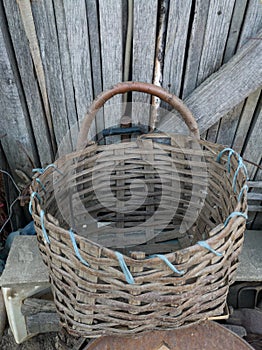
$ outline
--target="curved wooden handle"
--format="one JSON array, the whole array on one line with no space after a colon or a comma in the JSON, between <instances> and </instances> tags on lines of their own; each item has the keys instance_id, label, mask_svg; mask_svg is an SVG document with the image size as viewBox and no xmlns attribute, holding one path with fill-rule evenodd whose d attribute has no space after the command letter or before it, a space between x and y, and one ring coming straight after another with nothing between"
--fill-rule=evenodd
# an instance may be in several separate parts
<instances>
[{"instance_id":1,"label":"curved wooden handle","mask_svg":"<svg viewBox=\"0 0 262 350\"><path fill-rule=\"evenodd\" d=\"M186 106L181 99L162 88L153 84L146 83L140 82L123 82L119 83L110 89L101 93L97 97L93 102L88 112L83 121L81 126L77 144L77 149L80 149L85 146L87 137L91 124L94 119L97 112L109 99L118 94L123 94L127 92L132 91L142 92L153 95L158 97L169 104L180 113L193 136L199 139L200 137L198 126L196 121L190 110Z\"/></svg>"}]
</instances>

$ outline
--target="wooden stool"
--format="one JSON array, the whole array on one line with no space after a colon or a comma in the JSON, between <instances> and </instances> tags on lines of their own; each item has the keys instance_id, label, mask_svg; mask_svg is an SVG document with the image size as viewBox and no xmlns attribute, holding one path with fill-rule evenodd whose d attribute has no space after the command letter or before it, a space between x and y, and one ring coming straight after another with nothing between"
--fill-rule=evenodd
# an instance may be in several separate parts
<instances>
[{"instance_id":1,"label":"wooden stool","mask_svg":"<svg viewBox=\"0 0 262 350\"><path fill-rule=\"evenodd\" d=\"M59 330L59 319L54 307L53 301L42 299L44 295L50 294L50 287L48 271L41 258L37 245L37 241L35 236L17 236L14 240L8 257L5 269L1 277L0 284L2 288L3 295L10 327L13 333L15 340L18 344L38 333L42 333L47 332Z\"/></svg>"}]
</instances>

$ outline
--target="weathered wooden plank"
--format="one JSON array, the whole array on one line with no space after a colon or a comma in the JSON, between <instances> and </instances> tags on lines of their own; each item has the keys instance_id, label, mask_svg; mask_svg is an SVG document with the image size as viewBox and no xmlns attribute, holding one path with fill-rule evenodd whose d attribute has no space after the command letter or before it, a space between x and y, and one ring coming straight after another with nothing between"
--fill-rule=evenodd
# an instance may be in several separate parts
<instances>
[{"instance_id":1,"label":"weathered wooden plank","mask_svg":"<svg viewBox=\"0 0 262 350\"><path fill-rule=\"evenodd\" d=\"M61 327L59 321L59 317L58 313L54 312L39 312L39 313L32 315L26 317L26 325L28 333L33 334L42 333L53 332L57 332L59 331Z\"/></svg>"},{"instance_id":2,"label":"weathered wooden plank","mask_svg":"<svg viewBox=\"0 0 262 350\"><path fill-rule=\"evenodd\" d=\"M234 1L230 0L220 0L218 1L210 2L205 34L204 43L202 50L201 57L198 74L198 82L201 83L221 66L223 61L223 57L229 30L230 22L234 5ZM219 123L215 123L208 131L206 139L213 142L216 142L218 129L219 129Z\"/></svg>"},{"instance_id":3,"label":"weathered wooden plank","mask_svg":"<svg viewBox=\"0 0 262 350\"><path fill-rule=\"evenodd\" d=\"M230 28L224 54L223 62L225 63L229 61L230 58L232 58L236 51L237 46L242 27L242 26L247 4L248 0L236 0L235 3L234 9L231 21Z\"/></svg>"},{"instance_id":4,"label":"weathered wooden plank","mask_svg":"<svg viewBox=\"0 0 262 350\"><path fill-rule=\"evenodd\" d=\"M186 67L184 81L183 92L182 96L184 100L199 84L198 74L198 70L201 58L202 50L204 43L205 30L210 2L208 1L196 0L195 5L194 11L194 15L190 37Z\"/></svg>"},{"instance_id":5,"label":"weathered wooden plank","mask_svg":"<svg viewBox=\"0 0 262 350\"><path fill-rule=\"evenodd\" d=\"M102 72L103 90L108 89L118 82L122 81L123 77L123 59L122 14L122 1L106 0L99 0L100 37L101 43ZM121 104L122 102L122 95L117 95L108 101L107 106L104 110L105 128L118 124L119 124L122 113L123 113Z\"/></svg>"},{"instance_id":6,"label":"weathered wooden plank","mask_svg":"<svg viewBox=\"0 0 262 350\"><path fill-rule=\"evenodd\" d=\"M238 48L240 48L251 38L256 38L257 36L258 31L262 28L262 10L261 1L257 0L249 0L248 2L248 6L245 17L241 33L240 39L238 44Z\"/></svg>"},{"instance_id":7,"label":"weathered wooden plank","mask_svg":"<svg viewBox=\"0 0 262 350\"><path fill-rule=\"evenodd\" d=\"M155 54L156 33L158 0L134 0L133 17L133 44L132 67L132 81L140 81L152 83L153 79L153 74ZM132 119L135 123L139 121L143 124L148 125L149 121L151 96L147 94L143 94L135 92L132 95L132 102L134 103L132 106Z\"/></svg>"},{"instance_id":8,"label":"weathered wooden plank","mask_svg":"<svg viewBox=\"0 0 262 350\"><path fill-rule=\"evenodd\" d=\"M46 313L56 312L56 308L53 300L41 299L39 299L35 297L33 297L25 299L21 307L21 311L24 316L28 316L36 314L40 312L48 312Z\"/></svg>"},{"instance_id":9,"label":"weathered wooden plank","mask_svg":"<svg viewBox=\"0 0 262 350\"><path fill-rule=\"evenodd\" d=\"M228 39L223 62L226 63L229 59L234 54L235 50L240 48L248 39L251 35L256 33L262 26L261 6L259 7L257 2L248 7L247 13L244 19L244 26L243 23L243 18L245 14L245 10L247 5L251 5L249 1L247 4L245 0L235 1L235 6ZM237 151L241 152L242 147L245 141L245 134L248 130L251 119L250 116L253 115L253 111L248 111L249 114L245 113L246 106L249 108L254 103L254 98L251 94L246 102L243 101L230 112L229 115L225 115L221 120L220 127L218 134L217 140L221 140L225 144L229 144L235 139L237 139ZM224 130L228 127L228 132L225 134L230 138L226 139L223 136ZM234 135L236 130L235 125L240 120L237 130L238 130L236 137L234 139ZM239 41L239 34L241 28L241 37ZM230 126L230 122L232 122L232 127ZM238 42L238 48L236 46Z\"/></svg>"},{"instance_id":10,"label":"weathered wooden plank","mask_svg":"<svg viewBox=\"0 0 262 350\"><path fill-rule=\"evenodd\" d=\"M244 105L243 111L240 118L239 123L234 139L232 146L238 153L242 153L242 148L244 144L246 136L252 121L252 117L254 113L258 100L260 95L261 89L259 88L249 96Z\"/></svg>"},{"instance_id":11,"label":"weathered wooden plank","mask_svg":"<svg viewBox=\"0 0 262 350\"><path fill-rule=\"evenodd\" d=\"M260 101L260 104L257 112L258 114L253 125L252 124L252 129L250 133L249 134L249 138L246 145L243 153L243 157L257 164L260 164L262 153L261 133L262 127L262 101ZM249 163L246 163L246 165L248 172L250 180L253 180L257 170L257 167Z\"/></svg>"},{"instance_id":12,"label":"weathered wooden plank","mask_svg":"<svg viewBox=\"0 0 262 350\"><path fill-rule=\"evenodd\" d=\"M225 145L231 147L237 127L241 112L240 106L239 105L235 107L232 110L222 118L221 121L217 135L216 143L217 141L217 143Z\"/></svg>"},{"instance_id":13,"label":"weathered wooden plank","mask_svg":"<svg viewBox=\"0 0 262 350\"><path fill-rule=\"evenodd\" d=\"M37 149L41 164L43 167L52 162L53 158L53 152L48 128L45 113L42 106L41 99L41 95L39 91L38 83L35 77L34 68L26 35L16 0L3 0L6 16L8 22L9 32L11 37L21 80L22 83L29 115L35 137Z\"/></svg>"},{"instance_id":14,"label":"weathered wooden plank","mask_svg":"<svg viewBox=\"0 0 262 350\"><path fill-rule=\"evenodd\" d=\"M191 109L197 120L202 134L205 131L245 98L259 87L262 83L262 62L256 58L260 56L262 48L262 40L249 40L249 42L226 64L221 67L218 71L214 73L191 94L185 101L186 105ZM172 118L162 120L160 124L162 130L170 130L173 122ZM261 37L261 31L257 35Z\"/></svg>"},{"instance_id":15,"label":"weathered wooden plank","mask_svg":"<svg viewBox=\"0 0 262 350\"><path fill-rule=\"evenodd\" d=\"M249 205L248 208L249 212L253 213L262 212L262 206L260 205ZM249 215L249 222L251 219L251 215Z\"/></svg>"},{"instance_id":16,"label":"weathered wooden plank","mask_svg":"<svg viewBox=\"0 0 262 350\"><path fill-rule=\"evenodd\" d=\"M163 76L163 87L175 94L179 96L180 95L182 76L186 46L189 20L192 2L191 0L186 0L182 1L176 0L170 1L167 31L165 51L164 65Z\"/></svg>"},{"instance_id":17,"label":"weathered wooden plank","mask_svg":"<svg viewBox=\"0 0 262 350\"><path fill-rule=\"evenodd\" d=\"M5 42L2 25L4 25L3 18L1 15L0 36L0 77L1 75L0 84L0 93L1 97L0 101L1 119L1 133L5 135L1 140L2 146L8 160L13 175L16 179L15 169L23 170L27 175L31 174L31 165L23 151L18 156L17 145L16 141L20 141L27 150L30 156L34 159L34 151L33 153L34 141L30 132L30 125L25 104L20 98L19 91L20 86L17 83L17 76L15 75Z\"/></svg>"},{"instance_id":18,"label":"weathered wooden plank","mask_svg":"<svg viewBox=\"0 0 262 350\"><path fill-rule=\"evenodd\" d=\"M92 73L92 69L90 57L89 42L89 34L87 22L86 4L84 0L80 0L76 2L67 0L62 3L64 3L64 7L67 31L67 35L71 62L71 68L73 79L75 97L78 120L82 120L86 113L93 99ZM91 134L95 135L95 124L93 124L91 128Z\"/></svg>"},{"instance_id":19,"label":"weathered wooden plank","mask_svg":"<svg viewBox=\"0 0 262 350\"><path fill-rule=\"evenodd\" d=\"M160 9L157 21L157 32L155 52L154 74L153 79L153 84L158 86L162 86L163 73L164 53L166 37L165 37L167 25L169 2L168 0L161 0L160 5ZM157 123L159 118L159 109L161 102L160 98L153 96L151 101L152 107L149 123L152 129L155 129Z\"/></svg>"},{"instance_id":20,"label":"weathered wooden plank","mask_svg":"<svg viewBox=\"0 0 262 350\"><path fill-rule=\"evenodd\" d=\"M223 57L232 14L234 5L234 1L230 0L219 0L210 2L208 17L206 26L204 42L199 68L198 77L199 82L202 82L222 65Z\"/></svg>"},{"instance_id":21,"label":"weathered wooden plank","mask_svg":"<svg viewBox=\"0 0 262 350\"><path fill-rule=\"evenodd\" d=\"M248 200L251 200L262 201L262 193L249 192L247 196Z\"/></svg>"},{"instance_id":22,"label":"weathered wooden plank","mask_svg":"<svg viewBox=\"0 0 262 350\"><path fill-rule=\"evenodd\" d=\"M25 0L23 1L19 0L17 1L19 8L21 17L28 42L37 77L38 82L41 93L44 108L48 126L53 152L55 153L57 147L55 137L53 123L48 99L46 83L43 65L42 63L38 41L35 27L32 12L30 0Z\"/></svg>"},{"instance_id":23,"label":"weathered wooden plank","mask_svg":"<svg viewBox=\"0 0 262 350\"><path fill-rule=\"evenodd\" d=\"M95 0L86 0L86 7L88 23L88 28L90 43L90 49L92 69L93 85L93 92L94 98L103 90L102 85L102 72L101 59L99 23L98 2ZM102 110L97 113L96 119L96 132L102 131L105 127L103 112Z\"/></svg>"},{"instance_id":24,"label":"weathered wooden plank","mask_svg":"<svg viewBox=\"0 0 262 350\"><path fill-rule=\"evenodd\" d=\"M64 88L61 68L56 26L53 7L52 0L45 1L41 0L39 1L33 1L31 4L35 27L41 55L42 63L44 68L46 84L48 96L56 140L57 146L61 142L68 129L68 124Z\"/></svg>"},{"instance_id":25,"label":"weathered wooden plank","mask_svg":"<svg viewBox=\"0 0 262 350\"><path fill-rule=\"evenodd\" d=\"M262 181L248 181L248 186L251 188L262 188Z\"/></svg>"},{"instance_id":26,"label":"weathered wooden plank","mask_svg":"<svg viewBox=\"0 0 262 350\"><path fill-rule=\"evenodd\" d=\"M65 101L67 113L68 121L68 125L70 129L77 128L78 118L76 107L75 94L74 89L72 72L71 65L71 59L70 55L68 42L67 37L67 30L66 25L65 14L63 5L64 1L62 0L57 0L53 2L54 6L54 11L57 30L57 36L61 67L62 73L62 78L64 89ZM72 139L74 133L71 133ZM76 140L72 140L73 144ZM68 139L70 140L70 136Z\"/></svg>"}]
</instances>

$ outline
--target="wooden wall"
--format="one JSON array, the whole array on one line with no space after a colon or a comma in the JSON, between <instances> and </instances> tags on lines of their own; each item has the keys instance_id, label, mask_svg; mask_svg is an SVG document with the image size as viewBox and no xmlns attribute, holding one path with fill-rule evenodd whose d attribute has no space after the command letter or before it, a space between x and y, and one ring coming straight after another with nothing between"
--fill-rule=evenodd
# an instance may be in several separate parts
<instances>
[{"instance_id":1,"label":"wooden wall","mask_svg":"<svg viewBox=\"0 0 262 350\"><path fill-rule=\"evenodd\" d=\"M199 121L202 137L232 147L251 162L261 164L262 145L261 140L262 121L261 102L262 65L261 54L262 5L261 0L58 0L0 0L0 65L1 159L5 159L5 167L10 169L18 181L22 182L21 174L26 174L30 179L32 166L44 166L54 160L59 144L69 129L78 126L95 96L119 81L138 80L158 84L184 99ZM122 112L117 104L123 101L122 96L116 96L110 102L110 112L100 111L93 128L93 132L118 123ZM254 228L261 226L261 194L258 186L256 192L250 191L251 208L250 217ZM250 179L258 184L262 179L262 171L247 162ZM150 96L134 93L128 99L135 102L150 102ZM157 124L159 128L176 130L170 120L164 119ZM141 112L133 106L133 119L140 117ZM158 106L159 102L153 98L153 103Z\"/></svg>"}]
</instances>

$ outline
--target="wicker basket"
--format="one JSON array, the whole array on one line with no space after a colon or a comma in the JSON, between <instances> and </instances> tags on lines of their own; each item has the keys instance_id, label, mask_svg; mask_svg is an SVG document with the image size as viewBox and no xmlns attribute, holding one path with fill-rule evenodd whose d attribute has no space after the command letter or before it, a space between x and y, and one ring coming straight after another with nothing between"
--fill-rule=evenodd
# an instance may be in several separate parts
<instances>
[{"instance_id":1,"label":"wicker basket","mask_svg":"<svg viewBox=\"0 0 262 350\"><path fill-rule=\"evenodd\" d=\"M53 164L44 169L38 169L32 183L31 206L41 253L49 271L54 298L62 325L72 334L88 337L117 334L131 334L154 329L170 329L191 324L223 313L229 286L233 282L243 241L247 210L247 192L245 167L240 156L232 150L200 139L197 124L191 113L179 99L159 87L146 83L125 82L103 93L94 101L82 125L78 141L78 150L60 158ZM192 136L172 135L157 133L140 135L136 140L108 145L102 145L87 141L88 131L97 111L112 96L129 91L141 91L157 96L179 111L190 130Z\"/></svg>"}]
</instances>

